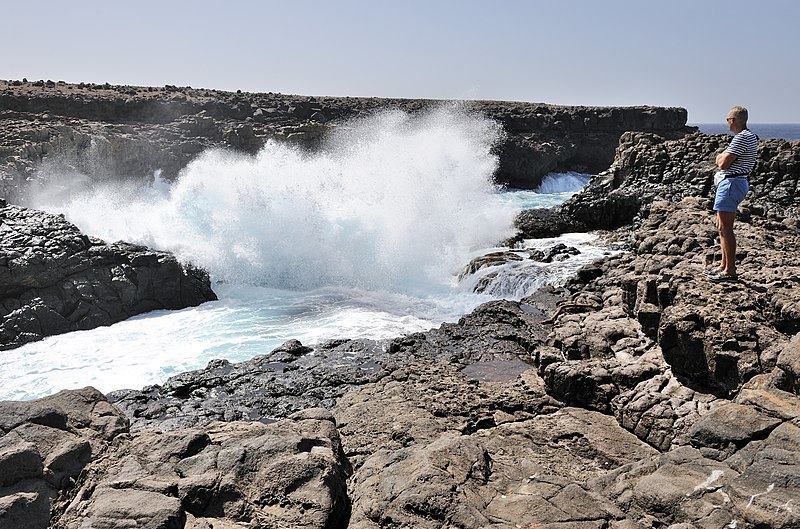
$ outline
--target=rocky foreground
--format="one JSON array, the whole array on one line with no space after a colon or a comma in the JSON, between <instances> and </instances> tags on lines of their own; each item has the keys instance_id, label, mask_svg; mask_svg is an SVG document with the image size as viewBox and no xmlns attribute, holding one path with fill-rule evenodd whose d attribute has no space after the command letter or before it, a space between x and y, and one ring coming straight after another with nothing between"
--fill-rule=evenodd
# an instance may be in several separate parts
<instances>
[{"instance_id":1,"label":"rocky foreground","mask_svg":"<svg viewBox=\"0 0 800 529\"><path fill-rule=\"evenodd\" d=\"M313 352L296 342L242 364L214 362L205 370L181 375L160 386L113 395L114 405L95 390L66 391L37 401L1 403L0 474L3 480L0 520L4 527L459 527L640 528L797 527L800 480L800 350L798 298L800 225L795 218L750 214L739 226L742 281L714 285L703 274L715 237L706 198L687 198L678 203L655 202L632 240L633 250L589 268L563 289L544 291L520 302L489 302L455 324L394 340L386 347L358 341L331 342Z\"/></svg>"},{"instance_id":2,"label":"rocky foreground","mask_svg":"<svg viewBox=\"0 0 800 529\"><path fill-rule=\"evenodd\" d=\"M800 528L800 358L800 221L792 190L798 189L799 142L763 142L751 201L744 203L738 224L740 282L712 284L703 273L718 257L706 172L723 138L700 135L672 138L632 135L624 137L610 170L593 179L586 191L556 211L534 212L519 225L534 234L548 217L565 229L595 218L595 227L616 228L605 235L630 249L584 268L565 287L545 289L524 300L488 302L456 323L382 343L338 339L311 349L295 341L241 364L213 360L206 369L173 377L162 385L104 395L91 388L63 392L33 402L0 402L0 528L116 528L127 527L229 529L243 527L373 528L377 527L607 529L656 528Z\"/></svg>"}]
</instances>

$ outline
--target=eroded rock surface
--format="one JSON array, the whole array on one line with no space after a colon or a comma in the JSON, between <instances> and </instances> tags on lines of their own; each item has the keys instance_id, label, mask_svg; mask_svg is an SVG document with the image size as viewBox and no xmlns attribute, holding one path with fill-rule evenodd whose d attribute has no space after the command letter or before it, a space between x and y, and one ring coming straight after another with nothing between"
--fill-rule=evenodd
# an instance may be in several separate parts
<instances>
[{"instance_id":1,"label":"eroded rock surface","mask_svg":"<svg viewBox=\"0 0 800 529\"><path fill-rule=\"evenodd\" d=\"M292 394L292 375L310 383L301 393L334 411L347 460L354 469L347 488L352 507L350 526L487 527L792 527L800 523L796 508L798 420L795 320L799 294L791 278L800 272L793 253L800 231L792 218L753 208L737 222L740 282L720 284L709 281L704 271L718 260L713 215L705 198L687 198L677 202L656 201L643 213L641 224L629 237L630 250L589 266L563 288L544 289L519 302L488 302L456 323L398 338L384 344L342 340L310 352L297 343L285 345L262 359L185 374L145 391L114 394L140 429L159 423L171 427L190 417L208 421L207 406L255 417L283 417L305 401ZM279 373L257 367L281 360L295 368ZM258 402L267 376L274 393ZM337 377L325 370L335 357Z\"/></svg>"},{"instance_id":2,"label":"eroded rock surface","mask_svg":"<svg viewBox=\"0 0 800 529\"><path fill-rule=\"evenodd\" d=\"M203 429L185 429L169 432L149 429L129 434L127 419L95 389L84 388L29 402L0 402L0 527L42 529L49 527L70 528L103 527L200 528L253 526L327 528L345 527L351 510L345 482L351 470L343 452L333 417L327 410L309 409L271 425L258 422L215 423Z\"/></svg>"},{"instance_id":3,"label":"eroded rock surface","mask_svg":"<svg viewBox=\"0 0 800 529\"><path fill-rule=\"evenodd\" d=\"M713 176L716 171L715 156L729 144L731 136L694 133L676 139L651 133L629 132L622 135L612 166L591 179L584 190L558 208L529 210L521 214L517 220L517 226L524 237L546 237L569 231L612 229L638 222L640 217L655 200L675 202L687 197L714 198ZM784 215L797 216L797 192L800 185L800 160L797 155L800 142L777 139L759 141L758 161L750 178L749 206L742 210L745 215L751 210L763 214L765 209Z\"/></svg>"},{"instance_id":4,"label":"eroded rock surface","mask_svg":"<svg viewBox=\"0 0 800 529\"><path fill-rule=\"evenodd\" d=\"M49 528L51 519L51 507L72 490L87 465L102 458L113 440L128 430L128 420L97 391L91 388L76 391L63 391L55 395L29 402L0 401L0 528Z\"/></svg>"},{"instance_id":5,"label":"eroded rock surface","mask_svg":"<svg viewBox=\"0 0 800 529\"><path fill-rule=\"evenodd\" d=\"M116 442L105 462L90 467L73 499L58 511L57 522L62 527L138 527L216 527L220 522L234 526L333 528L346 526L350 508L345 483L350 468L342 455L339 437L332 417L327 411L310 409L274 424L251 422L215 423L202 430L186 429L166 433L144 429Z\"/></svg>"}]
</instances>

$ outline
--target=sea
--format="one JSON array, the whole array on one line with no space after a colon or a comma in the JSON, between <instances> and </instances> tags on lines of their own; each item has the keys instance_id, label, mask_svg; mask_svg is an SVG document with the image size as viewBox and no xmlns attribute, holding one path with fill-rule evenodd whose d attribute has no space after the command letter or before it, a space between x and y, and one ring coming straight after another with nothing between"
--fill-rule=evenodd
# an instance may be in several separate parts
<instances>
[{"instance_id":1,"label":"sea","mask_svg":"<svg viewBox=\"0 0 800 529\"><path fill-rule=\"evenodd\" d=\"M760 124L752 123L747 127L761 139L768 139L775 138L795 141L800 140L800 124L791 124L787 123L777 124ZM731 134L726 123L708 123L688 124L691 126L696 126L702 132L706 134Z\"/></svg>"},{"instance_id":2,"label":"sea","mask_svg":"<svg viewBox=\"0 0 800 529\"><path fill-rule=\"evenodd\" d=\"M549 174L536 191L498 188L491 179L499 163L494 149L504 134L498 123L456 107L443 107L421 116L390 110L336 127L319 150L310 153L283 143L269 142L255 155L212 149L193 160L173 182L156 173L144 183L122 183L113 177L94 180L65 172L39 175L49 183L28 197L29 206L64 215L85 233L110 241L124 240L175 253L178 258L207 269L219 300L183 310L150 312L107 327L58 335L4 352L4 366L0 373L0 400L26 400L89 384L104 392L161 383L174 374L205 367L212 358L239 362L270 351L291 338L310 346L337 338L387 339L453 322L487 300L520 299L549 284L563 284L578 268L611 252L591 234L566 234L558 238L527 241L527 246L543 248L562 242L581 251L562 262L545 264L527 260L480 271L459 281L459 274L473 258L501 249L497 244L514 234L513 220L522 209L560 204L584 186L591 175L572 173ZM473 291L482 276L499 270L483 293Z\"/></svg>"}]
</instances>

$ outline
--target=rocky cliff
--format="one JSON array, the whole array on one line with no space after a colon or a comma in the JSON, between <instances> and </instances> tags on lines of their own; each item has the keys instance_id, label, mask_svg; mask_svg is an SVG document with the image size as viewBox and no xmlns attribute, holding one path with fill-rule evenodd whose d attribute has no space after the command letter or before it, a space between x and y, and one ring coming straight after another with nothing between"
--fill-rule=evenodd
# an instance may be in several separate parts
<instances>
[{"instance_id":1,"label":"rocky cliff","mask_svg":"<svg viewBox=\"0 0 800 529\"><path fill-rule=\"evenodd\" d=\"M14 202L21 188L45 177L43 165L61 172L76 172L96 179L115 178L151 179L157 169L169 180L203 150L218 146L254 153L269 139L293 142L306 147L315 147L328 129L381 110L398 109L414 114L448 102L443 101L392 99L293 96L273 93L237 93L169 86L163 88L11 81L0 81L0 193ZM686 109L651 107L571 107L518 102L468 101L461 104L500 123L508 135L497 147L500 163L496 180L512 187L535 188L547 172L563 170L597 172L609 167L621 135L627 131L657 132L664 135L683 135L686 131Z\"/></svg>"}]
</instances>

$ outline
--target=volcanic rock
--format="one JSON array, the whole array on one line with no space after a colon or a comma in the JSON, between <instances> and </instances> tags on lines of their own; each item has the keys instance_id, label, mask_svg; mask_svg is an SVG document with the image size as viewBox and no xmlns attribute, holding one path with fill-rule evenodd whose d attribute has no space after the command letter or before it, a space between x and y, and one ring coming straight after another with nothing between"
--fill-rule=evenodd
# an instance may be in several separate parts
<instances>
[{"instance_id":1,"label":"volcanic rock","mask_svg":"<svg viewBox=\"0 0 800 529\"><path fill-rule=\"evenodd\" d=\"M559 214L566 218L572 226L583 226L587 229L613 229L630 223L654 201L665 200L674 202L686 197L699 197L714 198L713 175L717 170L714 162L716 154L725 149L730 141L730 136L693 133L680 138L669 138L650 133L629 132L622 135L613 163L610 168L590 180L583 192L575 196L562 206ZM795 189L800 181L800 162L796 154L799 143L778 139L759 141L758 160L750 179L749 205L743 205L742 210L745 217L753 206L762 212L765 207L785 216L788 211L796 211Z\"/></svg>"},{"instance_id":2,"label":"volcanic rock","mask_svg":"<svg viewBox=\"0 0 800 529\"><path fill-rule=\"evenodd\" d=\"M0 527L153 527L228 528L245 526L364 528L399 527L656 529L798 527L797 491L800 487L800 410L798 352L800 313L797 204L798 143L762 141L751 195L737 220L739 282L711 283L704 272L720 258L709 197L714 154L726 145L725 136L685 135L682 112L554 107L473 101L470 107L501 121L509 135L500 150L502 178L510 182L560 166L602 163L606 140L626 128L672 129L662 134L624 133L612 168L592 179L585 190L556 211L533 213L531 233L544 233L548 218L557 220L555 229L621 228L604 236L629 249L587 266L563 286L542 289L521 301L489 301L455 323L385 341L337 339L310 348L294 340L242 364L213 359L205 369L176 376L159 385L109 395L121 411L91 388L29 402L0 403ZM79 161L85 139L130 154L148 133L163 132L163 157L179 166L198 147L218 142L252 151L271 134L309 146L322 139L325 128L390 103L417 113L431 102L233 94L169 87L148 92L130 87L53 85L21 83L0 93L8 129L26 139L24 151L3 151L19 176L60 144ZM8 289L15 297L70 275L48 265L27 276L8 266ZM56 247L56 256L94 248L100 242L75 234L48 244L49 237L28 240L31 267L45 258L40 248ZM20 115L53 123L32 135ZM475 269L510 257L506 253L475 262ZM57 261L68 271L80 266L66 257ZM144 170L141 159L133 156L129 171Z\"/></svg>"},{"instance_id":3,"label":"volcanic rock","mask_svg":"<svg viewBox=\"0 0 800 529\"><path fill-rule=\"evenodd\" d=\"M335 424L329 411L309 409L277 423L218 423L203 430L189 429L166 433L154 429L128 434L128 421L96 389L84 388L29 402L0 402L0 472L0 528L151 527L209 527L225 517L231 525L249 522L292 527L345 527L350 509L345 480L350 471Z\"/></svg>"},{"instance_id":4,"label":"volcanic rock","mask_svg":"<svg viewBox=\"0 0 800 529\"><path fill-rule=\"evenodd\" d=\"M85 235L61 216L2 203L0 207L0 342L0 348L13 347L51 335L109 325L137 314L157 309L180 309L216 299L207 274L201 269L179 263L171 253L152 251L145 247L119 242L111 244Z\"/></svg>"}]
</instances>

